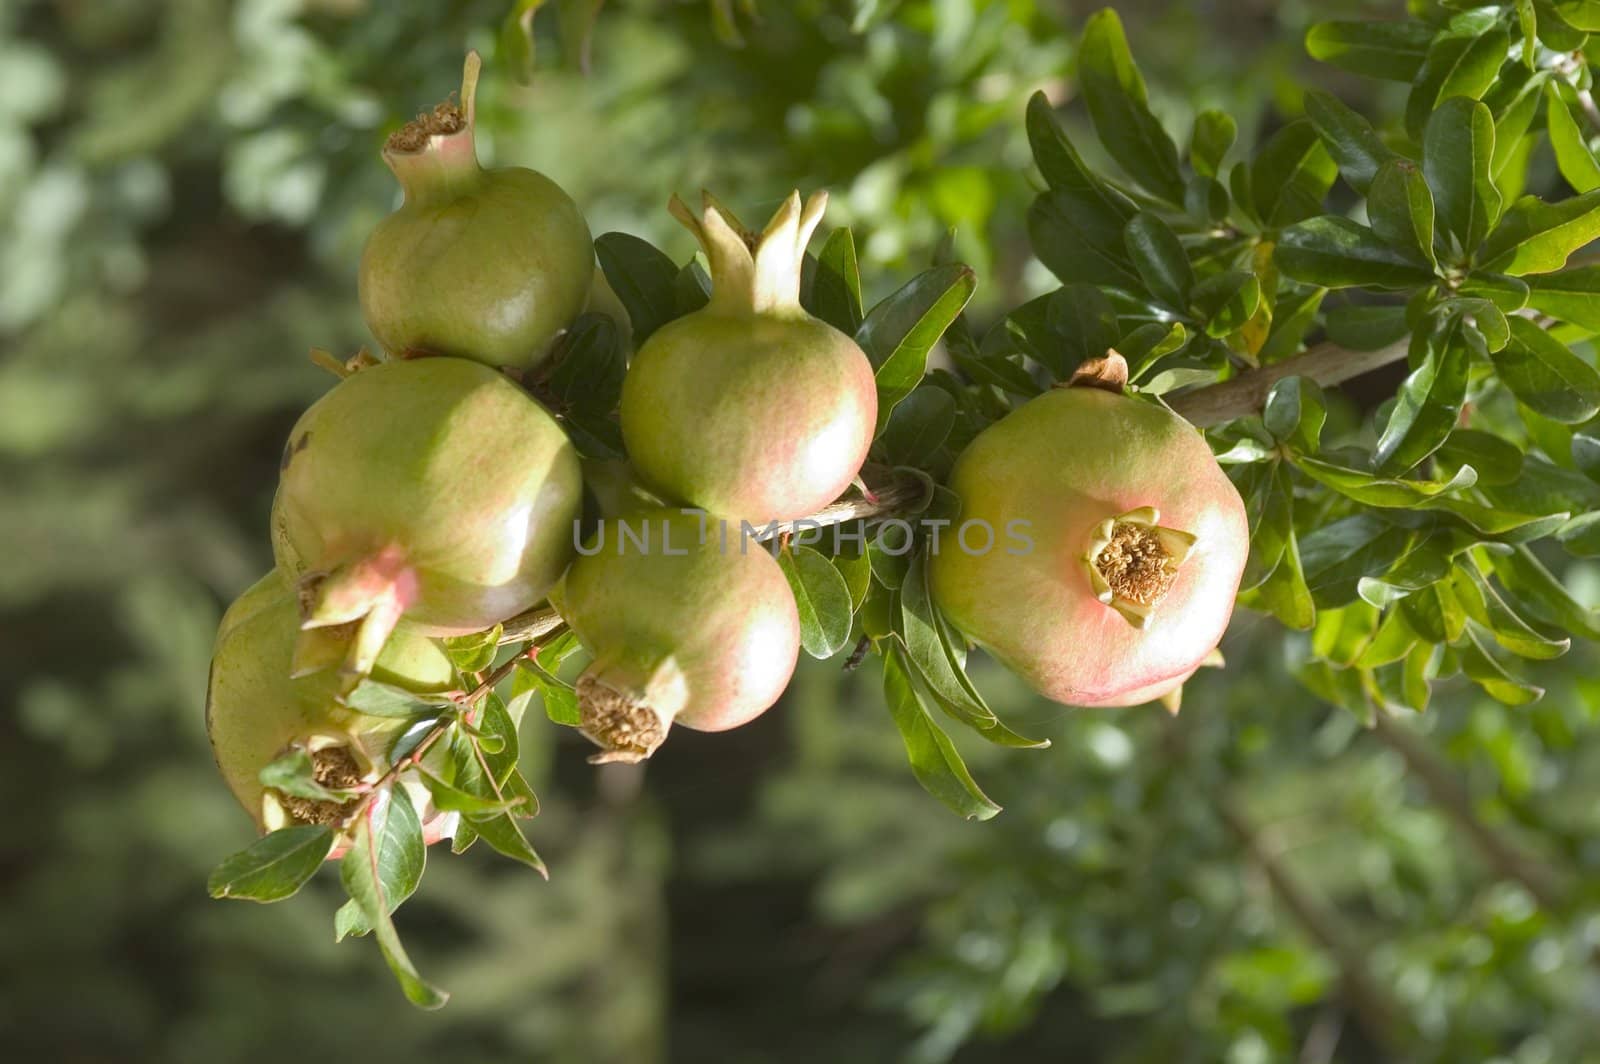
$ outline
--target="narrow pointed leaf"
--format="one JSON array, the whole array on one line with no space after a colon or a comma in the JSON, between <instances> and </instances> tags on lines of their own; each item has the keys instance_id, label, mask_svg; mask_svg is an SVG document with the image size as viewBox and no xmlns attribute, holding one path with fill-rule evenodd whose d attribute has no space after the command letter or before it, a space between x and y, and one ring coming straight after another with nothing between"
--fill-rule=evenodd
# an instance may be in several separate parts
<instances>
[{"instance_id":1,"label":"narrow pointed leaf","mask_svg":"<svg viewBox=\"0 0 1600 1064\"><path fill-rule=\"evenodd\" d=\"M1109 153L1146 190L1174 204L1182 204L1184 192L1175 145L1148 107L1145 84L1135 65L1118 14L1106 8L1090 18L1083 33L1079 55L1081 86L1096 132Z\"/></svg>"},{"instance_id":2,"label":"narrow pointed leaf","mask_svg":"<svg viewBox=\"0 0 1600 1064\"><path fill-rule=\"evenodd\" d=\"M1547 273L1562 269L1572 253L1600 236L1600 188L1556 203L1547 203L1533 196L1524 197L1510 208L1478 252L1477 260L1484 270L1516 276Z\"/></svg>"},{"instance_id":3,"label":"narrow pointed leaf","mask_svg":"<svg viewBox=\"0 0 1600 1064\"><path fill-rule=\"evenodd\" d=\"M333 829L325 825L308 825L284 828L264 836L248 848L225 859L208 876L207 889L212 898L229 898L267 903L282 900L295 894L323 864L334 845Z\"/></svg>"},{"instance_id":4,"label":"narrow pointed leaf","mask_svg":"<svg viewBox=\"0 0 1600 1064\"><path fill-rule=\"evenodd\" d=\"M423 980L405 951L390 916L393 906L386 893L385 879L370 812L358 818L351 835L351 847L340 863L341 881L350 897L360 908L372 928L380 951L408 999L421 1009L437 1009L448 1001L447 994ZM403 795L399 790L391 795Z\"/></svg>"},{"instance_id":5,"label":"narrow pointed leaf","mask_svg":"<svg viewBox=\"0 0 1600 1064\"><path fill-rule=\"evenodd\" d=\"M856 339L875 367L879 401L878 428L884 427L895 406L913 391L925 373L929 351L962 312L977 286L974 272L965 265L953 263L926 270L872 309L856 332Z\"/></svg>"},{"instance_id":6,"label":"narrow pointed leaf","mask_svg":"<svg viewBox=\"0 0 1600 1064\"><path fill-rule=\"evenodd\" d=\"M1502 199L1490 173L1495 140L1494 123L1488 108L1480 102L1456 96L1441 103L1428 120L1424 136L1424 173L1436 204L1439 225L1467 255L1479 246L1499 217Z\"/></svg>"},{"instance_id":7,"label":"narrow pointed leaf","mask_svg":"<svg viewBox=\"0 0 1600 1064\"><path fill-rule=\"evenodd\" d=\"M890 644L884 657L884 694L892 718L902 737L914 775L927 791L957 813L968 819L987 820L1002 809L985 795L971 775L951 741L933 720L917 695L905 653L898 645Z\"/></svg>"},{"instance_id":8,"label":"narrow pointed leaf","mask_svg":"<svg viewBox=\"0 0 1600 1064\"><path fill-rule=\"evenodd\" d=\"M1281 234L1276 250L1277 260L1284 273L1298 280L1330 288L1365 286L1385 288L1405 288L1430 282L1434 273L1425 259L1396 250L1371 230L1348 219L1336 216L1320 216L1292 226Z\"/></svg>"}]
</instances>

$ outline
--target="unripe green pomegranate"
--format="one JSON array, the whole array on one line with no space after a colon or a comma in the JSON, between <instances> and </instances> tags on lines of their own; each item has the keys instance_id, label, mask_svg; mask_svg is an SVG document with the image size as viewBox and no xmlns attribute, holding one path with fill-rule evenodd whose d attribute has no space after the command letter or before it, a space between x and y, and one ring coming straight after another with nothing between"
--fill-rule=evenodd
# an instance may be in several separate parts
<instances>
[{"instance_id":1,"label":"unripe green pomegranate","mask_svg":"<svg viewBox=\"0 0 1600 1064\"><path fill-rule=\"evenodd\" d=\"M460 103L447 102L420 116L390 137L382 155L405 191L402 207L378 224L369 238L360 263L359 296L366 321L373 334L392 355L440 354L472 359L491 365L527 369L545 358L555 338L585 309L595 268L591 234L575 202L547 176L526 168L481 169L474 147L475 93L480 61L475 52L468 55Z\"/></svg>"},{"instance_id":2,"label":"unripe green pomegranate","mask_svg":"<svg viewBox=\"0 0 1600 1064\"><path fill-rule=\"evenodd\" d=\"M995 655L1037 691L1060 703L1087 706L1131 705L1172 696L1185 679L1211 657L1229 621L1248 551L1248 525L1242 501L1194 427L1162 407L1122 395L1126 366L1112 374L1113 389L1081 385L1054 390L1032 400L980 434L959 457L948 484L961 500L962 537L945 536L929 570L934 600L959 630Z\"/></svg>"},{"instance_id":3,"label":"unripe green pomegranate","mask_svg":"<svg viewBox=\"0 0 1600 1064\"><path fill-rule=\"evenodd\" d=\"M762 544L742 538L738 521L727 522L692 511L652 509L604 521L551 598L594 659L577 683L581 714L580 730L603 750L592 761L640 761L661 745L674 721L695 730L712 732L733 729L759 716L781 696L796 666L800 644L798 615L793 595L780 567Z\"/></svg>"},{"instance_id":4,"label":"unripe green pomegranate","mask_svg":"<svg viewBox=\"0 0 1600 1064\"><path fill-rule=\"evenodd\" d=\"M433 358L380 364L355 372L315 403L293 427L285 452L272 524L278 566L298 582L305 628L363 622L347 668L363 673L402 614L428 636L477 632L536 604L560 576L572 553L572 527L581 507L581 474L576 452L556 421L499 371L461 359Z\"/></svg>"},{"instance_id":5,"label":"unripe green pomegranate","mask_svg":"<svg viewBox=\"0 0 1600 1064\"><path fill-rule=\"evenodd\" d=\"M371 716L348 709L339 702L343 683L336 671L326 670L291 678L291 664L300 634L297 603L292 589L275 570L242 594L224 614L214 650L206 703L206 723L215 759L231 792L264 832L296 823L336 823L351 812L347 804L288 796L263 787L257 776L263 767L297 747L310 753L319 783L337 790L377 779L387 767L391 745L412 722L404 718ZM405 624L397 629L375 662L373 678L420 693L446 692L455 686L455 673L441 648ZM456 819L428 813L425 791L414 796L429 842L449 833ZM319 636L336 641L340 633L324 630Z\"/></svg>"},{"instance_id":6,"label":"unripe green pomegranate","mask_svg":"<svg viewBox=\"0 0 1600 1064\"><path fill-rule=\"evenodd\" d=\"M747 234L732 215L709 198L699 218L674 196L670 209L700 240L710 264L712 292L708 306L662 326L643 343L623 383L620 415L626 448L645 481L667 496L715 513L759 523L803 517L834 501L858 475L874 433L877 399L872 366L853 340L805 312L799 302L800 274L807 242L822 216L827 196L818 192L803 207L795 192L760 235Z\"/></svg>"}]
</instances>

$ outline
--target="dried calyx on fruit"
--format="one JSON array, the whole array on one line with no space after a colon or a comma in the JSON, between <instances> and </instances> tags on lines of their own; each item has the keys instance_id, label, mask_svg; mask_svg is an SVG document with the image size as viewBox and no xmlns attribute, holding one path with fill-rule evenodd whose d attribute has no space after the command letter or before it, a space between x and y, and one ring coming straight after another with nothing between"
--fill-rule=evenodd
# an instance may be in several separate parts
<instances>
[{"instance_id":1,"label":"dried calyx on fruit","mask_svg":"<svg viewBox=\"0 0 1600 1064\"><path fill-rule=\"evenodd\" d=\"M793 595L779 565L761 544L744 540L738 522L672 509L653 509L603 522L552 596L553 603L595 659L578 681L582 732L603 749L593 761L642 761L660 745L674 721L699 731L727 731L756 718L779 698L794 671L799 651L799 621Z\"/></svg>"},{"instance_id":2,"label":"dried calyx on fruit","mask_svg":"<svg viewBox=\"0 0 1600 1064\"><path fill-rule=\"evenodd\" d=\"M1180 686L1199 666L1217 662L1216 648L1230 617L1250 544L1242 501L1196 429L1164 407L1125 396L1126 366L1115 353L1082 369L1069 386L1038 396L984 431L961 453L948 483L961 500L960 523L981 522L1010 534L990 551L972 553L948 543L929 562L934 600L959 630L999 658L1036 690L1061 703L1091 706L1131 705L1162 698L1174 706Z\"/></svg>"},{"instance_id":3,"label":"dried calyx on fruit","mask_svg":"<svg viewBox=\"0 0 1600 1064\"><path fill-rule=\"evenodd\" d=\"M206 724L215 759L231 792L264 832L296 824L340 824L353 812L361 799L294 796L263 785L258 775L265 766L298 749L310 757L315 781L331 791L348 793L375 782L387 768L391 746L412 722L406 718L367 715L341 703L342 680L334 670L323 670L292 678L291 662L299 635L298 607L292 590L274 570L235 600L224 616L215 645L206 699ZM456 675L447 657L438 645L405 625L397 629L375 664L373 674L380 681L421 694L443 693L456 687ZM421 784L403 780L423 818L425 838L431 841L450 835L457 817L434 811ZM317 637L333 643L350 634L324 629Z\"/></svg>"},{"instance_id":4,"label":"dried calyx on fruit","mask_svg":"<svg viewBox=\"0 0 1600 1064\"><path fill-rule=\"evenodd\" d=\"M794 192L760 235L747 233L732 214L709 197L698 217L674 196L671 212L698 237L710 264L712 288L709 304L660 328L644 341L622 387L621 424L627 451L645 480L666 496L717 513L754 522L792 519L814 512L840 495L857 475L871 443L878 409L873 369L855 341L805 312L798 299L805 248L823 213L827 197L819 192L804 204Z\"/></svg>"},{"instance_id":5,"label":"dried calyx on fruit","mask_svg":"<svg viewBox=\"0 0 1600 1064\"><path fill-rule=\"evenodd\" d=\"M479 632L537 603L559 577L572 553L572 527L581 507L581 475L577 454L559 425L524 392L493 369L460 359L436 358L383 364L358 371L337 385L299 419L287 443L273 517L274 552L280 569L295 579L306 629L360 623L344 668L348 674L366 673L402 615L428 636ZM301 667L324 664L314 653L320 645L308 637L297 662Z\"/></svg>"},{"instance_id":6,"label":"dried calyx on fruit","mask_svg":"<svg viewBox=\"0 0 1600 1064\"><path fill-rule=\"evenodd\" d=\"M475 154L474 132L479 56L468 54L460 98L436 106L391 135L382 155L404 190L404 204L375 228L364 250L359 273L359 296L368 327L392 355L441 354L473 359L491 365L527 369L546 357L555 338L585 309L595 272L592 237L577 204L547 176L525 168L482 169Z\"/></svg>"}]
</instances>

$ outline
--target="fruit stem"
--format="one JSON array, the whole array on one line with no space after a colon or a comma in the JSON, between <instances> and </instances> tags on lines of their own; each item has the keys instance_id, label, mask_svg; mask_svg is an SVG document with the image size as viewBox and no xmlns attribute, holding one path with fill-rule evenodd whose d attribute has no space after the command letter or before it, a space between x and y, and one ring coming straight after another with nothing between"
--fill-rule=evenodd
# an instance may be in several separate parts
<instances>
[{"instance_id":1,"label":"fruit stem","mask_svg":"<svg viewBox=\"0 0 1600 1064\"><path fill-rule=\"evenodd\" d=\"M734 215L708 192L703 193L703 209L698 217L676 194L669 201L669 212L695 235L707 256L712 283L709 308L712 312L731 315L763 314L782 316L804 316L799 297L805 250L826 209L827 194L819 190L803 203L797 190L790 195L759 235L746 230Z\"/></svg>"},{"instance_id":2,"label":"fruit stem","mask_svg":"<svg viewBox=\"0 0 1600 1064\"><path fill-rule=\"evenodd\" d=\"M474 140L476 87L481 68L481 59L477 51L468 51L458 103L455 96L422 113L389 136L382 157L401 184L407 204L423 204L456 198L477 184L484 176L476 157Z\"/></svg>"}]
</instances>

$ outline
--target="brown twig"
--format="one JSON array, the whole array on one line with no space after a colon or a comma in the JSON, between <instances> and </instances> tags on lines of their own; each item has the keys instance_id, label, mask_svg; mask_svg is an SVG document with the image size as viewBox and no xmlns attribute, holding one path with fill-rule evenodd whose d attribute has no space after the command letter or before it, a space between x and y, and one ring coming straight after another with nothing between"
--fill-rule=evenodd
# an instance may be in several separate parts
<instances>
[{"instance_id":1,"label":"brown twig","mask_svg":"<svg viewBox=\"0 0 1600 1064\"><path fill-rule=\"evenodd\" d=\"M1248 371L1235 378L1175 395L1167 401L1171 408L1197 427L1210 427L1260 411L1271 388L1277 381L1293 376L1305 377L1325 387L1331 387L1404 359L1408 349L1408 341L1400 341L1374 351L1355 351L1327 343L1321 344L1282 362Z\"/></svg>"},{"instance_id":2,"label":"brown twig","mask_svg":"<svg viewBox=\"0 0 1600 1064\"><path fill-rule=\"evenodd\" d=\"M1522 884L1547 912L1561 908L1564 894L1559 873L1486 824L1475 813L1470 794L1459 779L1417 735L1380 712L1375 717L1371 733L1401 756L1409 770L1421 780L1433 800L1464 832L1486 862L1498 875Z\"/></svg>"}]
</instances>

